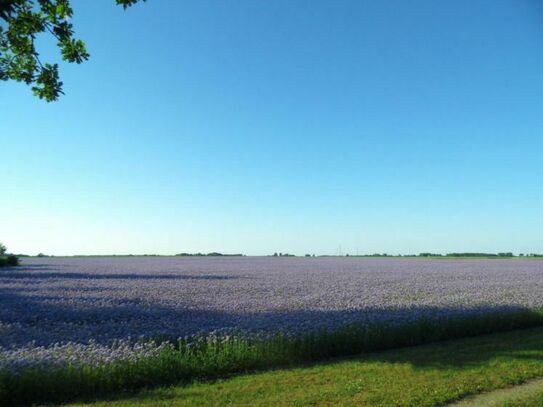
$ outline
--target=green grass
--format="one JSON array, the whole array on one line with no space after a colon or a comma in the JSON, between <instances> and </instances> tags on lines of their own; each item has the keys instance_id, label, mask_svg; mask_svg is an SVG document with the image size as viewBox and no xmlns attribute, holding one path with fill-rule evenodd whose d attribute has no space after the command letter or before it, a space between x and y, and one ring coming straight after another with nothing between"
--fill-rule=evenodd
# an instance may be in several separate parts
<instances>
[{"instance_id":1,"label":"green grass","mask_svg":"<svg viewBox=\"0 0 543 407\"><path fill-rule=\"evenodd\" d=\"M454 407L502 407L525 406L543 406L543 377L520 385L497 390L466 398L457 403L453 404Z\"/></svg>"},{"instance_id":2,"label":"green grass","mask_svg":"<svg viewBox=\"0 0 543 407\"><path fill-rule=\"evenodd\" d=\"M539 391L541 392L526 395L519 397L514 397L509 400L499 404L496 404L496 407L543 407L543 391Z\"/></svg>"},{"instance_id":3,"label":"green grass","mask_svg":"<svg viewBox=\"0 0 543 407\"><path fill-rule=\"evenodd\" d=\"M543 311L530 311L526 310L511 314L498 314L458 319L424 320L404 326L373 326L364 328L353 326L334 332L321 332L299 338L277 336L263 340L248 340L234 337L226 341L216 341L205 338L193 346L181 343L174 349L166 350L156 357L139 361L69 369L27 369L16 374L5 372L0 374L0 405L19 405L49 402L64 402L86 398L106 397L111 394L167 384L189 383L198 380L210 380L234 374L277 367L294 366L313 361L324 360L337 357L468 336L525 327L543 326Z\"/></svg>"},{"instance_id":4,"label":"green grass","mask_svg":"<svg viewBox=\"0 0 543 407\"><path fill-rule=\"evenodd\" d=\"M404 406L429 406L442 405L472 394L508 387L543 375L543 328L535 328L381 352L312 366L245 375L208 383L196 383L191 385L149 390L133 395L92 403L92 407L157 406L216 406L229 405L252 406ZM530 394L526 402L539 401L539 394Z\"/></svg>"}]
</instances>

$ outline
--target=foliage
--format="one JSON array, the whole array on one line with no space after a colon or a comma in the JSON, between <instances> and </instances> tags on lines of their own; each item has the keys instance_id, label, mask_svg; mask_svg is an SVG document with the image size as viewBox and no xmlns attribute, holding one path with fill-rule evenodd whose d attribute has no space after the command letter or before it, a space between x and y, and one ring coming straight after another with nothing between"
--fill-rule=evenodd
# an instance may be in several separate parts
<instances>
[{"instance_id":1,"label":"foliage","mask_svg":"<svg viewBox=\"0 0 543 407\"><path fill-rule=\"evenodd\" d=\"M1 243L0 244L0 267L15 266L19 265L19 260L17 256L11 254L7 256L7 250L6 246Z\"/></svg>"},{"instance_id":2,"label":"foliage","mask_svg":"<svg viewBox=\"0 0 543 407\"><path fill-rule=\"evenodd\" d=\"M285 253L279 253L275 252L273 255L273 257L297 257L293 254ZM307 255L306 256L307 258Z\"/></svg>"},{"instance_id":3,"label":"foliage","mask_svg":"<svg viewBox=\"0 0 543 407\"><path fill-rule=\"evenodd\" d=\"M251 370L290 365L336 357L432 342L441 340L543 325L543 312L526 310L513 314L500 314L472 317L431 320L422 320L411 324L397 325L349 326L334 332L324 331L300 337L278 335L258 340L235 336L228 338L201 337L197 342L179 342L174 346L165 348L159 355L145 359L77 368L60 368L54 369L30 368L14 373L8 371L0 372L0 405L27 405L51 402L59 403L80 398L103 396L117 392L134 390L144 387L193 381L199 379L210 379Z\"/></svg>"},{"instance_id":4,"label":"foliage","mask_svg":"<svg viewBox=\"0 0 543 407\"><path fill-rule=\"evenodd\" d=\"M0 80L12 80L25 83L30 86L36 96L49 102L57 100L60 94L63 94L62 85L59 75L58 65L40 61L40 55L35 46L35 41L38 34L45 33L54 37L61 52L62 59L68 62L80 64L90 57L82 40L74 38L74 30L70 20L74 14L69 0L4 0L0 0ZM116 0L117 4L125 8L134 4L140 0Z\"/></svg>"},{"instance_id":5,"label":"foliage","mask_svg":"<svg viewBox=\"0 0 543 407\"><path fill-rule=\"evenodd\" d=\"M445 256L450 257L514 257L513 253L509 252L503 253L494 254L496 253L481 253L471 252L468 252L464 253L449 253Z\"/></svg>"},{"instance_id":6,"label":"foliage","mask_svg":"<svg viewBox=\"0 0 543 407\"><path fill-rule=\"evenodd\" d=\"M226 254L218 252L214 252L206 253L208 254L197 252L199 253L192 253L182 252L184 253L179 253L174 256L187 257L206 257L204 256L213 257L219 257L223 256L228 257L235 257L244 256L244 255L240 253L232 254Z\"/></svg>"},{"instance_id":7,"label":"foliage","mask_svg":"<svg viewBox=\"0 0 543 407\"><path fill-rule=\"evenodd\" d=\"M13 266L18 266L19 264L19 260L17 256L13 255L7 255L9 256L4 256L0 257L0 267Z\"/></svg>"}]
</instances>

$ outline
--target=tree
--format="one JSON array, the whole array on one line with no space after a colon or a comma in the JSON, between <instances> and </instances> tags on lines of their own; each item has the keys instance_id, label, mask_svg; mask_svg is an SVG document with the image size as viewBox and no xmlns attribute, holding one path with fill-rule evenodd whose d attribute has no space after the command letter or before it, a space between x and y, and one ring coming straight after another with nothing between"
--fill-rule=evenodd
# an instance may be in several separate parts
<instances>
[{"instance_id":1,"label":"tree","mask_svg":"<svg viewBox=\"0 0 543 407\"><path fill-rule=\"evenodd\" d=\"M90 57L82 40L74 38L74 31L70 19L73 13L69 0L0 0L0 80L6 81L11 80L25 83L30 86L36 96L49 102L57 100L60 94L64 94L59 76L58 64L42 62L35 47L35 39L38 34L45 33L54 37L61 52L62 59L68 62L80 64ZM125 9L138 2L147 0L115 0L117 5L121 6Z\"/></svg>"},{"instance_id":2,"label":"tree","mask_svg":"<svg viewBox=\"0 0 543 407\"><path fill-rule=\"evenodd\" d=\"M7 250L6 246L1 243L0 244L0 267L17 266L19 265L19 261L18 257L12 254L8 255L7 254Z\"/></svg>"}]
</instances>

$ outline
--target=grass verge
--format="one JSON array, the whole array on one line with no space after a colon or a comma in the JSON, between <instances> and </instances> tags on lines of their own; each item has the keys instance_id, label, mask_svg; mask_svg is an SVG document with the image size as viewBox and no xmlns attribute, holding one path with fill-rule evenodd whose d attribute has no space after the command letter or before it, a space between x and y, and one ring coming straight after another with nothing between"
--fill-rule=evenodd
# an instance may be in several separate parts
<instances>
[{"instance_id":1,"label":"grass verge","mask_svg":"<svg viewBox=\"0 0 543 407\"><path fill-rule=\"evenodd\" d=\"M443 340L537 326L543 326L543 311L524 310L512 313L433 320L424 320L401 326L376 325L368 327L351 326L334 332L325 331L296 338L278 335L264 340L252 340L235 337L224 340L205 338L194 344L179 343L174 347L165 350L155 357L137 361L76 368L48 369L27 368L16 373L0 372L0 405L26 405L51 402L58 403L81 399L98 398L121 392L133 391L141 388L169 384L188 383L196 380L215 379L236 373L285 366L291 366L302 363L387 349L421 344Z\"/></svg>"},{"instance_id":2,"label":"grass verge","mask_svg":"<svg viewBox=\"0 0 543 407\"><path fill-rule=\"evenodd\" d=\"M466 398L457 403L452 404L451 407L487 407L538 406L543 406L543 377L520 385L497 390Z\"/></svg>"},{"instance_id":3,"label":"grass verge","mask_svg":"<svg viewBox=\"0 0 543 407\"><path fill-rule=\"evenodd\" d=\"M235 377L210 383L195 383L191 385L143 391L135 395L91 403L91 407L206 406L221 406L225 405L246 406L413 406L420 407L444 405L470 395L508 387L543 375L543 327L475 337L386 351L300 368L279 370ZM519 397L493 400L500 406L541 406L541 393L527 392ZM70 407L80 407L85 404L77 404ZM474 404L479 407L488 404Z\"/></svg>"}]
</instances>

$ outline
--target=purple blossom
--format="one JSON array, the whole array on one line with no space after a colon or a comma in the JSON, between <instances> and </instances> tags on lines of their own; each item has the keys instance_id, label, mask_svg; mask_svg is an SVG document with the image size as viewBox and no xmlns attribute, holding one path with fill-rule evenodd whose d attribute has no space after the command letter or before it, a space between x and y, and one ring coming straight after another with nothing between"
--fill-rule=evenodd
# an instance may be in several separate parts
<instances>
[{"instance_id":1,"label":"purple blossom","mask_svg":"<svg viewBox=\"0 0 543 407\"><path fill-rule=\"evenodd\" d=\"M225 258L135 257L131 258L25 258L22 267L0 270L0 367L14 369L29 365L100 363L154 354L164 339L194 336L200 334L221 338L231 334L258 335L279 332L295 335L324 327L334 329L347 324L404 323L424 317L444 317L498 311L543 307L543 262L535 260L482 260L339 258L275 258L233 257Z\"/></svg>"}]
</instances>

